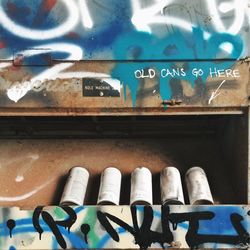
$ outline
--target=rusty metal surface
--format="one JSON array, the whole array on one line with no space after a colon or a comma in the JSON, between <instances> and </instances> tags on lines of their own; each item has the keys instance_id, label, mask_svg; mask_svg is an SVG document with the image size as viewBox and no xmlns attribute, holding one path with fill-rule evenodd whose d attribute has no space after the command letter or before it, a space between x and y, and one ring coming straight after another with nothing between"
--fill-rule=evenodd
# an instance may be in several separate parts
<instances>
[{"instance_id":1,"label":"rusty metal surface","mask_svg":"<svg viewBox=\"0 0 250 250\"><path fill-rule=\"evenodd\" d=\"M215 0L199 1L167 1L163 0L155 2L147 0L121 1L116 0L100 1L49 1L45 0L35 1L2 0L0 6L0 106L2 115L43 114L105 114L144 114L151 113L166 114L171 113L196 112L195 108L206 108L243 107L248 106L249 82L249 4L247 0L224 2ZM19 15L24 11L26 15Z\"/></svg>"},{"instance_id":2,"label":"rusty metal surface","mask_svg":"<svg viewBox=\"0 0 250 250\"><path fill-rule=\"evenodd\" d=\"M148 167L153 173L154 203L160 205L159 190L159 172L164 166L175 165L184 173L192 164L201 164L208 174L216 204L249 204L249 142L249 124L244 113L249 105L250 88L249 63L249 0L222 1L212 0L157 1L145 0L122 1L116 0L88 1L2 0L0 6L0 138L0 142L0 206L34 207L38 205L57 205L59 200L68 170L77 164L88 167L91 175L86 204L96 204L100 172L110 164L122 169L123 181L121 204L129 204L129 175L134 168L140 165ZM238 114L232 118L222 117L212 122L207 118L194 126L192 120L170 123L162 121L138 122L135 116L169 116L188 115L221 114ZM5 122L6 116L25 116L92 116L93 121L83 125L83 120L63 126L45 124L46 117L40 122L14 120ZM33 242L36 248L41 248L41 242L30 233L14 239L7 239L9 232L4 220L1 224L4 240L0 239L0 249L5 244L9 250L25 248ZM220 207L218 215L223 216L226 211L240 220L243 210L248 226L249 207L239 206ZM101 116L120 116L132 115L135 122L107 123L98 121ZM17 209L2 208L1 212L5 221L9 215L18 215ZM233 246L250 239L246 232ZM43 246L52 242L50 235L42 242ZM226 223L225 229L228 233L232 225ZM98 207L87 207L92 213ZM197 212L195 207L190 207L189 212ZM98 224L95 229L99 232L103 228ZM93 236L93 249L98 241ZM216 227L211 230L213 240ZM210 212L217 207L206 207ZM25 218L31 220L30 211ZM190 246L183 238L184 246ZM93 214L87 218L96 219ZM127 246L125 241L120 248ZM229 238L237 231L233 230Z\"/></svg>"},{"instance_id":3,"label":"rusty metal surface","mask_svg":"<svg viewBox=\"0 0 250 250\"><path fill-rule=\"evenodd\" d=\"M224 159L231 160L228 154L222 154L221 147L221 139L216 135L220 132L218 123L204 120L203 125L195 123L195 127L191 122L186 130L181 133L182 127L180 123L176 128L169 126L169 134L163 135L152 133L150 137L143 136L135 138L136 134L140 135L140 128L124 127L119 136L114 139L107 139L108 134L101 139L77 139L77 134L73 135L74 125L71 129L72 131L67 140L57 139L22 139L20 129L19 139L0 140L0 161L1 165L0 172L1 177L0 188L0 206L8 206L33 207L39 204L49 205L58 204L68 170L74 166L85 166L90 172L90 180L86 204L96 204L100 175L103 169L109 166L115 166L122 171L123 177L121 204L129 204L129 174L138 166L148 167L154 175L154 204L160 204L159 189L159 174L162 168L172 165L180 169L183 176L189 167L199 164L206 170L211 186L214 199L217 204L237 204L246 203L247 198L243 190L238 195L231 186L231 182L241 182L244 177L235 173L244 169L247 162L243 162L235 168ZM96 123L96 137L102 134ZM231 120L225 119L220 124L225 124ZM131 137L124 137L132 130ZM42 133L49 135L48 129ZM157 130L165 130L161 127ZM88 131L91 135L91 127ZM33 128L38 130L38 126ZM110 128L110 133L114 129Z\"/></svg>"},{"instance_id":4,"label":"rusty metal surface","mask_svg":"<svg viewBox=\"0 0 250 250\"><path fill-rule=\"evenodd\" d=\"M121 89L120 97L88 97L83 95L83 83L86 79L73 77L70 79L59 79L42 82L31 90L20 99L15 102L8 97L7 90L17 85L16 93L18 94L24 84L19 84L29 78L29 73L25 71L25 67L9 68L2 73L0 78L2 85L0 96L0 110L2 115L17 114L64 114L108 114L112 113L119 114L133 114L148 113L152 114L157 113L162 114L186 112L193 112L214 110L215 111L232 111L248 105L248 98L249 66L247 62L239 61L234 68L238 73L237 77L226 76L216 77L209 77L204 84L198 77L193 87L187 80L177 80L173 78L171 86L171 96L170 100L163 100L160 91L160 80L156 78L150 79L146 78L140 80L140 85L136 97L136 102L133 103L130 90L127 86L125 94L122 84ZM101 72L108 75L115 63L105 62L78 62L69 70L72 72L86 71ZM133 64L131 61L123 64Z\"/></svg>"}]
</instances>

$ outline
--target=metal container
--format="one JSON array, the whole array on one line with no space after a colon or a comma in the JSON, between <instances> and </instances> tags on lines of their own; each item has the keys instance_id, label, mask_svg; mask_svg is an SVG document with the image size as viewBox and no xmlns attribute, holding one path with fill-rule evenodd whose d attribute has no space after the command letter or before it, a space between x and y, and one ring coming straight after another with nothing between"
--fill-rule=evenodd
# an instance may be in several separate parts
<instances>
[{"instance_id":1,"label":"metal container","mask_svg":"<svg viewBox=\"0 0 250 250\"><path fill-rule=\"evenodd\" d=\"M187 172L185 178L187 186L190 204L193 205L212 204L214 203L208 181L205 173L203 169L199 167L191 167Z\"/></svg>"},{"instance_id":2,"label":"metal container","mask_svg":"<svg viewBox=\"0 0 250 250\"><path fill-rule=\"evenodd\" d=\"M109 167L104 170L102 174L101 179L99 191L97 204L100 205L119 205L120 196L121 182L121 177L122 179L121 173L118 169L113 167Z\"/></svg>"},{"instance_id":3,"label":"metal container","mask_svg":"<svg viewBox=\"0 0 250 250\"><path fill-rule=\"evenodd\" d=\"M130 203L132 205L140 205L138 204L145 205L152 205L153 201L152 192L152 175L149 169L144 167L138 167L132 172L131 177L131 184Z\"/></svg>"},{"instance_id":4,"label":"metal container","mask_svg":"<svg viewBox=\"0 0 250 250\"><path fill-rule=\"evenodd\" d=\"M88 182L89 177L89 173L85 168L81 167L74 167L70 170L69 174L66 185L65 185L63 193L61 198L60 205L79 205L79 206L83 205L84 200Z\"/></svg>"},{"instance_id":5,"label":"metal container","mask_svg":"<svg viewBox=\"0 0 250 250\"><path fill-rule=\"evenodd\" d=\"M161 192L161 196L162 204L185 204L184 199L183 191L180 173L178 169L174 167L165 167L161 172L160 180Z\"/></svg>"}]
</instances>

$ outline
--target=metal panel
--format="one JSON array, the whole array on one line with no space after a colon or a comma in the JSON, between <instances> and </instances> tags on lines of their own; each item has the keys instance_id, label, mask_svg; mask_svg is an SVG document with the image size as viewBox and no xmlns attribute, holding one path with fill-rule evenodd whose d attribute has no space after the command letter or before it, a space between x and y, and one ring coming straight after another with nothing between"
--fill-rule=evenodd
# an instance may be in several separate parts
<instances>
[{"instance_id":1,"label":"metal panel","mask_svg":"<svg viewBox=\"0 0 250 250\"><path fill-rule=\"evenodd\" d=\"M26 114L48 114L46 107L58 114L92 114L153 113L167 114L171 112L186 112L185 107L216 107L225 113L224 107L248 106L248 94L249 68L247 59L249 52L249 8L247 0L222 2L215 0L193 1L179 1L166 0L157 1L139 0L127 1L109 0L103 1L71 0L52 1L46 0L12 1L2 0L0 6L0 66L0 83L2 91L0 106L2 114L11 114L21 111ZM91 96L100 94L103 98L86 98L82 91L82 81L90 80L96 82L101 81L100 85L113 86L117 92L121 89L120 98L106 98L111 95L100 91ZM187 109L196 113L199 109ZM89 61L80 63L74 62L80 60Z\"/></svg>"},{"instance_id":2,"label":"metal panel","mask_svg":"<svg viewBox=\"0 0 250 250\"><path fill-rule=\"evenodd\" d=\"M197 62L147 62L148 66L151 65L151 70L140 70L144 67L140 63L124 62L111 63L107 62L84 62L72 63L68 72L60 73L60 77L43 71L33 79L26 67L11 67L3 71L0 78L1 90L0 108L3 114L12 110L26 112L43 111L46 115L48 109L57 113L74 112L79 114L134 113L138 112L167 114L171 112L186 112L188 107L197 108L220 108L224 110L248 105L248 94L249 66L247 62L241 61L235 64L231 61ZM53 73L55 67L60 67L66 63L59 63L49 69ZM33 67L34 71L44 70L44 67ZM174 65L175 71L171 69ZM188 111L199 111L194 109ZM111 76L115 74L115 79ZM106 93L102 92L106 88Z\"/></svg>"},{"instance_id":3,"label":"metal panel","mask_svg":"<svg viewBox=\"0 0 250 250\"><path fill-rule=\"evenodd\" d=\"M0 234L1 243L0 244L2 250L25 249L86 249L88 248L101 249L146 249L149 247L156 249L161 249L166 247L191 248L245 248L249 247L249 233L250 227L249 210L250 206L181 206L174 205L165 207L157 206L148 207L138 206L131 207L127 206L119 206L93 207L89 206L81 207L66 207L62 208L58 207L38 207L33 210L21 210L17 208L0 208L2 230Z\"/></svg>"}]
</instances>

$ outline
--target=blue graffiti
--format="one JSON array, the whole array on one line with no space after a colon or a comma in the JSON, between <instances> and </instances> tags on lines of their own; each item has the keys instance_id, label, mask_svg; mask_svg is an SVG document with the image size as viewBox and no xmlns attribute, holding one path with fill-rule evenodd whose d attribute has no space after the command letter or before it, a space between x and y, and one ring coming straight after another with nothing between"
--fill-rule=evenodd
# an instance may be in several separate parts
<instances>
[{"instance_id":1,"label":"blue graffiti","mask_svg":"<svg viewBox=\"0 0 250 250\"><path fill-rule=\"evenodd\" d=\"M23 50L29 48L33 48L36 46L42 45L47 48L46 44L63 42L76 45L84 50L84 56L83 60L102 59L97 54L104 53L106 59L108 55L104 50L112 50L112 45L116 38L126 30L132 27L130 20L130 6L127 1L121 1L110 0L101 2L101 6L90 4L88 6L99 14L95 18L95 26L91 29L86 29L80 25L80 19L77 26L62 36L43 41L38 39L36 40L16 35L7 30L0 23L0 42L3 41L5 45L4 49L0 49L0 59L4 59L10 55L12 55L14 50ZM18 25L21 25L32 30L48 30L59 26L68 16L67 10L57 1L50 9L46 7L47 0L42 0L30 1L29 5L26 1L5 0L0 2L5 13ZM65 59L68 53L59 53L53 52L53 59ZM109 6L108 11L102 8L102 6Z\"/></svg>"},{"instance_id":2,"label":"blue graffiti","mask_svg":"<svg viewBox=\"0 0 250 250\"><path fill-rule=\"evenodd\" d=\"M188 230L188 223L186 222L181 222L183 223L179 223L178 226L183 229ZM159 218L161 218L161 212L157 211L158 210L153 210L153 213L154 217ZM143 206L137 206L137 211L141 212L142 214L143 210Z\"/></svg>"},{"instance_id":3,"label":"blue graffiti","mask_svg":"<svg viewBox=\"0 0 250 250\"><path fill-rule=\"evenodd\" d=\"M76 234L72 233L69 233L65 228L61 227L59 227L60 233L69 241L72 246L73 247L77 249L88 248L88 246L83 240L83 239ZM36 231L33 226L32 224L32 220L30 218L30 224L25 226L23 226L23 225L18 228L13 229L13 236L16 235L21 234L32 233L36 233ZM42 221L41 220L41 224L43 227L44 232L46 232L51 233L51 229ZM9 232L6 232L9 230L5 229L3 234L0 235L2 237L7 237L9 236ZM56 241L54 236L52 234L53 240L53 242ZM58 249L58 247L57 247L53 249Z\"/></svg>"},{"instance_id":4,"label":"blue graffiti","mask_svg":"<svg viewBox=\"0 0 250 250\"><path fill-rule=\"evenodd\" d=\"M127 96L127 87L130 91L133 105L136 106L137 95L140 85L140 79L135 77L135 71L151 68L156 69L156 76L159 80L159 92L162 100L170 100L172 95L172 90L170 85L171 77L162 77L160 73L162 69L175 70L180 63L185 74L175 76L175 79L186 80L193 88L198 80L204 84L209 76L209 69L219 66L224 69L232 67L237 59L243 54L243 42L240 35L233 35L225 33L206 32L205 26L193 27L192 32L185 32L174 29L172 33L168 32L161 26L162 36L137 31L131 21L133 13L130 1L106 0L88 4L89 12L98 14L93 16L94 22L94 26L89 29L82 25L80 16L76 24L72 29L61 36L43 40L33 39L28 36L16 35L6 28L3 24L0 27L0 58L3 59L10 57L14 51L20 51L38 46L42 46L49 49L49 44L57 44L60 48L60 43L77 45L82 51L83 57L76 60L111 60L118 61L112 71L111 76L120 80L124 87L124 96ZM70 11L61 2L44 0L32 1L28 6L25 1L5 0L0 3L5 13L17 25L21 25L32 30L42 30L46 31L60 26L68 17ZM49 64L41 67L41 62L44 58L39 55L34 55L29 58L25 58L28 65L38 65L38 67L29 66L26 70L30 71L32 75L37 75L49 68L54 66ZM48 52L51 59L65 60L71 52L63 49L59 51L55 51ZM231 51L225 52L221 47L226 44L231 46ZM203 72L197 76L191 72L194 68ZM225 59L219 63L214 61L218 59ZM43 54L46 60L46 53Z\"/></svg>"},{"instance_id":5,"label":"blue graffiti","mask_svg":"<svg viewBox=\"0 0 250 250\"><path fill-rule=\"evenodd\" d=\"M187 232L186 237L187 242L190 244L197 242L200 240L208 243L211 248L212 243L216 245L221 244L221 241L228 245L234 245L239 243L245 244L245 239L248 243L249 239L247 232L249 231L249 223L247 211L238 206L196 206L190 211L188 206L186 212L182 210L181 212L174 213L175 209L171 212L170 209L168 215L157 210L152 209L152 213L153 219L155 216L160 223L162 220L162 215L169 216L170 222L174 225L172 230L176 230L178 223L178 228L182 228ZM58 226L60 232L70 245L75 249L83 249L91 247L82 239L80 231L71 232L62 226ZM37 230L35 229L31 218L22 219L16 220L16 226L13 230L12 234L13 236L33 233L37 233ZM59 249L60 247L50 228L41 217L39 223L45 232L50 233L53 249ZM97 248L104 248L112 238L110 232L105 232L105 230L99 239L96 245ZM4 238L9 236L9 231L5 223L0 224L1 233L0 237ZM125 222L121 227L118 222L116 229L114 229L117 233L119 235L126 233L128 231L124 228ZM143 210L143 206L136 206L136 211L145 215L145 210ZM85 208L79 207L74 210L78 213ZM195 231L191 233L192 229L192 225L196 227ZM247 235L241 235L243 229ZM10 246L9 249L14 250L15 246ZM95 225L90 225L93 230ZM148 225L151 231L151 225ZM109 218L113 220L115 217ZM190 224L192 224L191 229Z\"/></svg>"},{"instance_id":6,"label":"blue graffiti","mask_svg":"<svg viewBox=\"0 0 250 250\"><path fill-rule=\"evenodd\" d=\"M111 238L110 234L106 233L99 241L97 246L98 250L100 247L100 249L105 247L105 246L111 239ZM119 226L116 230L119 235L125 233L126 231L126 230L120 227Z\"/></svg>"},{"instance_id":7,"label":"blue graffiti","mask_svg":"<svg viewBox=\"0 0 250 250\"><path fill-rule=\"evenodd\" d=\"M227 210L223 207L212 206L208 206L207 208L206 206L206 211L210 211L214 213L216 216L211 220L210 221L206 220L201 220L199 223L200 227L198 232L201 234L211 234L211 233L219 235L236 235L236 231L232 230L232 223L230 219L230 215L234 213L242 214L242 210L240 207L232 206L227 206ZM244 228L248 229L248 226L245 219L243 222L242 220L242 224Z\"/></svg>"},{"instance_id":8,"label":"blue graffiti","mask_svg":"<svg viewBox=\"0 0 250 250\"><path fill-rule=\"evenodd\" d=\"M73 248L78 249L83 249L88 248L88 244L86 244L80 236L75 233L71 232L68 231L68 230L61 226L59 226L60 233L68 240ZM12 234L13 236L16 235L24 234L29 233L37 233L33 225L32 219L30 218L23 218L25 219L20 219L16 220L16 227L13 229ZM0 224L1 232L0 237L9 237L9 229L6 225L6 223L2 223L4 224ZM40 224L43 228L44 232L52 233L51 232L51 230L47 224L40 217L39 222ZM55 237L51 233L53 245L53 249L59 249L58 244ZM78 214L83 210L86 208L84 206L80 206L75 208L74 211ZM15 248L11 246L10 249L14 250Z\"/></svg>"}]
</instances>

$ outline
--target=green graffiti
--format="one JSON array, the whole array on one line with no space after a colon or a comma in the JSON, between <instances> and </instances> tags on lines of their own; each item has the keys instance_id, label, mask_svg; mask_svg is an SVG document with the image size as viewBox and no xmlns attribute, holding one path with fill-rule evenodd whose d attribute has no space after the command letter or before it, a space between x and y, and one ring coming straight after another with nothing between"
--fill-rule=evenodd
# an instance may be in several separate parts
<instances>
[{"instance_id":1,"label":"green graffiti","mask_svg":"<svg viewBox=\"0 0 250 250\"><path fill-rule=\"evenodd\" d=\"M84 219L84 223L91 225L92 228L91 229L88 235L89 246L92 248L96 248L100 239L97 235L93 229L95 226L97 220L96 213L96 208L94 207L89 207L88 209L87 207L87 212L85 217Z\"/></svg>"}]
</instances>

